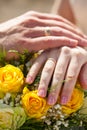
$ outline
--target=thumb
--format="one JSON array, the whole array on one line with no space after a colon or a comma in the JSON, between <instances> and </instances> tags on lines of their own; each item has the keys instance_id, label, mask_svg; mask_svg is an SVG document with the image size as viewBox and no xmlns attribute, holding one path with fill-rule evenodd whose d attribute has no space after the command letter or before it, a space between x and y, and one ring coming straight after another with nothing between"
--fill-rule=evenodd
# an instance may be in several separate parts
<instances>
[{"instance_id":1,"label":"thumb","mask_svg":"<svg viewBox=\"0 0 87 130\"><path fill-rule=\"evenodd\" d=\"M84 64L81 70L79 75L79 79L80 85L81 85L83 89L87 90L87 63L85 64Z\"/></svg>"}]
</instances>

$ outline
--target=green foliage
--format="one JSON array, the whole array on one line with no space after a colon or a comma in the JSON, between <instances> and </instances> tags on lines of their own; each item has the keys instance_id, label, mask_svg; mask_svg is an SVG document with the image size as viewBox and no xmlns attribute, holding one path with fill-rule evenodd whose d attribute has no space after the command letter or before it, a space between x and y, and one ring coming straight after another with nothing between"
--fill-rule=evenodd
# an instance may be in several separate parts
<instances>
[{"instance_id":1,"label":"green foliage","mask_svg":"<svg viewBox=\"0 0 87 130\"><path fill-rule=\"evenodd\" d=\"M24 111L20 108L21 109L17 108L14 108L16 109L10 108L13 110L14 114L13 113L14 117L15 118L13 118L15 122L16 125L14 126L20 126L16 128L18 129L16 130L45 130L46 127L46 130L53 130L53 126L52 125L48 125L44 123L40 120L32 119L27 119L26 121L26 115ZM13 59L9 61L7 61L5 60L6 54L5 50L2 47L0 50L0 66L3 66L7 64L11 64L15 66L18 66L22 71L25 77L26 77L27 73L28 73L28 69L26 64L32 60L30 59L33 59L35 54L32 52L30 53L26 51L23 51L25 52L21 54L14 50L10 50L10 52L15 52L19 57L19 59L17 60ZM70 126L66 127L63 125L62 124L60 130L87 130L87 115L81 115L81 113L79 113L79 111L75 113L74 113L66 119L64 119L69 121L69 125ZM35 80L31 85L27 84L27 86L29 89L30 90L34 90L38 88L38 86L40 79L40 75L42 74L38 74L38 75ZM15 99L14 95L12 98L12 99L14 103ZM66 80L60 82L63 82L61 83L67 82ZM87 96L87 92L85 92L85 96ZM17 122L17 117L19 117L19 119ZM81 120L84 123L82 124L81 125ZM48 88L48 92L49 94L49 90ZM54 123L53 121L52 123Z\"/></svg>"},{"instance_id":2,"label":"green foliage","mask_svg":"<svg viewBox=\"0 0 87 130\"><path fill-rule=\"evenodd\" d=\"M5 59L6 53L5 49L2 47L0 47L0 66L4 66L6 63Z\"/></svg>"},{"instance_id":3,"label":"green foliage","mask_svg":"<svg viewBox=\"0 0 87 130\"><path fill-rule=\"evenodd\" d=\"M36 121L36 119L30 119L28 120L23 124L24 125L17 130L44 130L45 129L45 125L41 122L40 121Z\"/></svg>"}]
</instances>

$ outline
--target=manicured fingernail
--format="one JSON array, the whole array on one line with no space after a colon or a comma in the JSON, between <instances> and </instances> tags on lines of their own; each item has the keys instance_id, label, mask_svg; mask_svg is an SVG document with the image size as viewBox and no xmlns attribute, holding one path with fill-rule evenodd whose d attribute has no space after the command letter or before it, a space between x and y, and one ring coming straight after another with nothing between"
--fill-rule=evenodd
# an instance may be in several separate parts
<instances>
[{"instance_id":1,"label":"manicured fingernail","mask_svg":"<svg viewBox=\"0 0 87 130\"><path fill-rule=\"evenodd\" d=\"M49 96L48 99L48 104L50 105L54 105L55 103L55 98L53 96Z\"/></svg>"},{"instance_id":2,"label":"manicured fingernail","mask_svg":"<svg viewBox=\"0 0 87 130\"><path fill-rule=\"evenodd\" d=\"M65 105L67 103L68 99L67 97L63 96L61 100L61 104Z\"/></svg>"},{"instance_id":3,"label":"manicured fingernail","mask_svg":"<svg viewBox=\"0 0 87 130\"><path fill-rule=\"evenodd\" d=\"M33 78L30 76L29 75L26 79L26 83L32 84L31 83L33 82Z\"/></svg>"},{"instance_id":4,"label":"manicured fingernail","mask_svg":"<svg viewBox=\"0 0 87 130\"><path fill-rule=\"evenodd\" d=\"M39 91L38 89L38 96L45 97L46 95L45 90L44 89L40 89Z\"/></svg>"}]
</instances>

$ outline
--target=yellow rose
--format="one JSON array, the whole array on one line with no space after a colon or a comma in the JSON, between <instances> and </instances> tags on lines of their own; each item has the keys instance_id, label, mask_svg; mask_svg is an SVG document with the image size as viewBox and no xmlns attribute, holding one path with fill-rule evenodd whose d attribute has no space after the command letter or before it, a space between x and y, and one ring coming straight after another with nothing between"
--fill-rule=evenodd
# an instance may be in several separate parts
<instances>
[{"instance_id":1,"label":"yellow rose","mask_svg":"<svg viewBox=\"0 0 87 130\"><path fill-rule=\"evenodd\" d=\"M22 100L23 106L27 114L30 118L39 118L45 115L47 111L50 107L51 106L47 105L46 99L42 98L37 95L37 91L28 91L25 87L24 90L24 94L22 98Z\"/></svg>"},{"instance_id":2,"label":"yellow rose","mask_svg":"<svg viewBox=\"0 0 87 130\"><path fill-rule=\"evenodd\" d=\"M22 89L24 81L24 77L22 71L18 68L12 65L9 64L1 68L0 69L0 92L6 93L8 92L15 93L13 92L18 92Z\"/></svg>"},{"instance_id":3,"label":"yellow rose","mask_svg":"<svg viewBox=\"0 0 87 130\"><path fill-rule=\"evenodd\" d=\"M62 106L62 108L63 112L69 115L70 114L74 112L75 112L80 109L83 104L84 100L84 92L77 88L75 88L72 95L71 99L66 105Z\"/></svg>"}]
</instances>

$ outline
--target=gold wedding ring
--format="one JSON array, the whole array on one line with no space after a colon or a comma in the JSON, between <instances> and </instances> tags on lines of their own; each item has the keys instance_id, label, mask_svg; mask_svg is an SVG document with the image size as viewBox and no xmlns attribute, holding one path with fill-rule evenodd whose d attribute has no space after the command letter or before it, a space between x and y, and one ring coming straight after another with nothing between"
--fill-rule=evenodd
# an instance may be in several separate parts
<instances>
[{"instance_id":1,"label":"gold wedding ring","mask_svg":"<svg viewBox=\"0 0 87 130\"><path fill-rule=\"evenodd\" d=\"M45 32L45 36L50 36L51 34L50 28L48 27L46 27Z\"/></svg>"}]
</instances>

